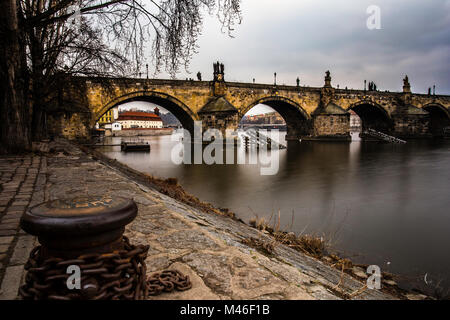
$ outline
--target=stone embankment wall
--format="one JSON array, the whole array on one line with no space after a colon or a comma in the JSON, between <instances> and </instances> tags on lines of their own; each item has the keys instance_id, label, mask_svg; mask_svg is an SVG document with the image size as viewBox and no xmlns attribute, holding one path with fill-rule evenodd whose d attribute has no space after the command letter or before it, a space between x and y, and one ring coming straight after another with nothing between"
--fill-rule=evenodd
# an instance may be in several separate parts
<instances>
[{"instance_id":1,"label":"stone embankment wall","mask_svg":"<svg viewBox=\"0 0 450 320\"><path fill-rule=\"evenodd\" d=\"M159 129L128 129L117 131L113 131L107 130L105 135L108 136L122 137L143 136L153 136L168 135L172 134L173 130L172 128L163 128Z\"/></svg>"}]
</instances>

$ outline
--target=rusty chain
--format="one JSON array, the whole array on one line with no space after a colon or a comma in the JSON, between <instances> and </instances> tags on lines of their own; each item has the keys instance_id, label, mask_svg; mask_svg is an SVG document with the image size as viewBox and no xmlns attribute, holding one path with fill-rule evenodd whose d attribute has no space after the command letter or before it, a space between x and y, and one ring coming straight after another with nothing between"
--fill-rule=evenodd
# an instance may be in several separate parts
<instances>
[{"instance_id":1,"label":"rusty chain","mask_svg":"<svg viewBox=\"0 0 450 320\"><path fill-rule=\"evenodd\" d=\"M163 292L170 292L174 290L183 291L190 289L192 285L189 279L189 276L185 276L180 272L176 270L163 270L165 271L155 273L147 279L148 290L148 294L153 296L159 294Z\"/></svg>"},{"instance_id":2,"label":"rusty chain","mask_svg":"<svg viewBox=\"0 0 450 320\"><path fill-rule=\"evenodd\" d=\"M191 288L191 283L188 276L184 276L178 270L166 270L153 274L146 280L146 269L145 260L149 249L149 245L132 245L127 237L123 236L124 250L100 254L96 253L81 255L75 259L67 260L59 258L51 258L43 259L41 255L41 245L33 249L25 266L27 272L24 285L20 287L19 294L24 299L40 300L44 299L55 300L81 300L85 299L100 300L138 300L147 299L149 295L157 295L163 292L170 292L174 290L184 291ZM70 290L67 285L67 279L71 276L67 272L68 265L76 265L80 267L81 275L81 290Z\"/></svg>"}]
</instances>

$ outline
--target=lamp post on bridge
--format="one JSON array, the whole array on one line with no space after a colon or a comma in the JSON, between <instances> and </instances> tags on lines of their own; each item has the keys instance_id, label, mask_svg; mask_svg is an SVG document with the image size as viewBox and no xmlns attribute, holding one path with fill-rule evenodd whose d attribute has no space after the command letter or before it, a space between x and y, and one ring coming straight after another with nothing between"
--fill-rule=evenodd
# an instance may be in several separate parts
<instances>
[{"instance_id":1,"label":"lamp post on bridge","mask_svg":"<svg viewBox=\"0 0 450 320\"><path fill-rule=\"evenodd\" d=\"M274 84L276 87L276 78L277 74L278 73L274 72Z\"/></svg>"},{"instance_id":2,"label":"lamp post on bridge","mask_svg":"<svg viewBox=\"0 0 450 320\"><path fill-rule=\"evenodd\" d=\"M146 68L147 80L149 77L148 68L148 64L146 64Z\"/></svg>"}]
</instances>

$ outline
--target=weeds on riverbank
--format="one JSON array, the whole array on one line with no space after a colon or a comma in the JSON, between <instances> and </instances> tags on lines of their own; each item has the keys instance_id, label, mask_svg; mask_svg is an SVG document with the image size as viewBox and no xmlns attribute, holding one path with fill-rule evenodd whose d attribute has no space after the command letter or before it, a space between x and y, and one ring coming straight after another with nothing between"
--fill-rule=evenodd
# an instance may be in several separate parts
<instances>
[{"instance_id":1,"label":"weeds on riverbank","mask_svg":"<svg viewBox=\"0 0 450 320\"><path fill-rule=\"evenodd\" d=\"M267 234L266 238L263 234L258 238L251 237L243 239L242 243L254 248L267 256L274 256L276 248L280 245L285 245L314 258L320 260L325 264L335 269L339 270L340 274L339 280L333 285L327 285L323 284L330 292L343 299L354 299L358 297L366 291L368 287L366 282L369 276L366 272L368 265L356 264L349 259L340 257L330 252L331 245L329 241L325 240L323 236L305 235L303 232L297 235L295 233L284 231L280 229L280 211L275 222L272 215L269 220L256 216L249 221L249 225ZM382 272L382 291L390 294L400 299L411 299L408 295L412 293L401 289L394 280L394 275L386 272ZM345 280L345 276L350 276L357 279L362 282L360 288L350 291L344 287ZM429 296L422 294L423 290L419 290L412 296L421 299L430 299Z\"/></svg>"},{"instance_id":2,"label":"weeds on riverbank","mask_svg":"<svg viewBox=\"0 0 450 320\"><path fill-rule=\"evenodd\" d=\"M235 218L235 214L227 209L219 209L214 207L210 204L202 201L196 197L186 192L178 182L177 178L173 178L163 179L154 177L148 174L144 174L147 178L156 188L160 192L170 197L180 201L198 209L217 214L230 217Z\"/></svg>"},{"instance_id":3,"label":"weeds on riverbank","mask_svg":"<svg viewBox=\"0 0 450 320\"><path fill-rule=\"evenodd\" d=\"M280 229L280 213L279 211L277 222L272 226L263 218L254 217L249 222L250 226L262 231L265 231L273 237L273 242L272 246L275 247L280 244L286 245L304 253L320 259L326 254L326 244L323 237L301 234L297 235L292 232L284 231Z\"/></svg>"},{"instance_id":4,"label":"weeds on riverbank","mask_svg":"<svg viewBox=\"0 0 450 320\"><path fill-rule=\"evenodd\" d=\"M259 239L251 237L252 238L243 238L242 243L247 245L260 251L265 254L270 256L274 254L275 244L271 241L266 241L262 239Z\"/></svg>"}]
</instances>

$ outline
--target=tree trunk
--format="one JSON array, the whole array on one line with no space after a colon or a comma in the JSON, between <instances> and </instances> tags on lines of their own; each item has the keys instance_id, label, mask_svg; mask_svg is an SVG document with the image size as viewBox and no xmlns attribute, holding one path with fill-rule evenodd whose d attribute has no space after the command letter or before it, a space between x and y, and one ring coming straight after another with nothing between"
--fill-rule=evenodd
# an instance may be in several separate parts
<instances>
[{"instance_id":1,"label":"tree trunk","mask_svg":"<svg viewBox=\"0 0 450 320\"><path fill-rule=\"evenodd\" d=\"M46 114L44 109L39 103L35 103L33 104L32 125L31 124L32 132L32 140L35 141L40 141L47 138L47 137Z\"/></svg>"},{"instance_id":2,"label":"tree trunk","mask_svg":"<svg viewBox=\"0 0 450 320\"><path fill-rule=\"evenodd\" d=\"M3 0L0 12L0 35L3 42L0 46L0 144L0 152L6 152L13 153L22 152L30 149L30 118L28 92L28 77L26 67L26 59L23 40L19 27L17 11L16 0Z\"/></svg>"},{"instance_id":3,"label":"tree trunk","mask_svg":"<svg viewBox=\"0 0 450 320\"><path fill-rule=\"evenodd\" d=\"M46 118L44 104L44 99L43 95L46 89L42 86L43 82L43 77L41 69L39 63L37 68L35 62L32 67L38 69L33 72L32 79L33 86L32 87L32 111L31 123L32 141L40 141L47 137L46 126Z\"/></svg>"},{"instance_id":4,"label":"tree trunk","mask_svg":"<svg viewBox=\"0 0 450 320\"><path fill-rule=\"evenodd\" d=\"M32 87L31 91L32 93L32 116L31 123L32 141L39 141L46 138L46 127L45 118L46 120L45 111L45 97L48 97L48 93L50 82L45 78L43 65L44 53L43 45L41 41L44 30L36 29L28 35L30 44L30 48L32 72L31 71Z\"/></svg>"}]
</instances>

